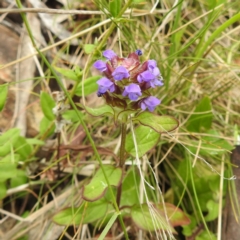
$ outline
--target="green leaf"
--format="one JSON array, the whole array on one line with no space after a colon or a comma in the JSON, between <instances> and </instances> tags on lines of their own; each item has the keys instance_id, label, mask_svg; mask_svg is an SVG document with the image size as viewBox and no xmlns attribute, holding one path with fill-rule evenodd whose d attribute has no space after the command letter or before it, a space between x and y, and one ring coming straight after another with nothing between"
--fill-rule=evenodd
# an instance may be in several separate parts
<instances>
[{"instance_id":1,"label":"green leaf","mask_svg":"<svg viewBox=\"0 0 240 240\"><path fill-rule=\"evenodd\" d=\"M18 139L14 145L14 148L19 155L21 156L22 160L27 160L27 157L31 154L32 150L32 146L29 144L27 142L25 138L21 136L19 136Z\"/></svg>"},{"instance_id":2,"label":"green leaf","mask_svg":"<svg viewBox=\"0 0 240 240\"><path fill-rule=\"evenodd\" d=\"M95 50L96 46L97 45L91 44L84 44L84 46L83 47L86 54L90 54Z\"/></svg>"},{"instance_id":3,"label":"green leaf","mask_svg":"<svg viewBox=\"0 0 240 240\"><path fill-rule=\"evenodd\" d=\"M82 75L82 71L78 71L78 68L77 70L69 69L54 67L54 69L65 77L71 80L75 81L79 81Z\"/></svg>"},{"instance_id":4,"label":"green leaf","mask_svg":"<svg viewBox=\"0 0 240 240\"><path fill-rule=\"evenodd\" d=\"M137 205L133 207L131 211L131 215L132 219L137 226L142 229L147 231L166 230L173 232L175 232L175 231L165 218L165 214L153 205L151 207L152 209L150 213L149 208L147 204L143 204L141 205Z\"/></svg>"},{"instance_id":5,"label":"green leaf","mask_svg":"<svg viewBox=\"0 0 240 240\"><path fill-rule=\"evenodd\" d=\"M94 76L89 78L88 78L83 81L83 83L81 82L79 83L77 88L76 89L75 94L78 96L82 96L82 90L84 90L84 95L86 96L92 93L97 91L98 87L97 83L95 82L98 80L103 76Z\"/></svg>"},{"instance_id":6,"label":"green leaf","mask_svg":"<svg viewBox=\"0 0 240 240\"><path fill-rule=\"evenodd\" d=\"M169 132L172 131L178 127L178 121L174 118L170 116L159 116L149 112L143 112L133 119L134 120L139 121L142 125L147 126L151 128L155 131L159 133Z\"/></svg>"},{"instance_id":7,"label":"green leaf","mask_svg":"<svg viewBox=\"0 0 240 240\"><path fill-rule=\"evenodd\" d=\"M49 120L52 121L55 119L55 115L53 113L53 108L54 108L56 104L52 98L49 94L45 92L41 92L40 99L40 104L45 117Z\"/></svg>"},{"instance_id":8,"label":"green leaf","mask_svg":"<svg viewBox=\"0 0 240 240\"><path fill-rule=\"evenodd\" d=\"M205 96L196 107L195 111L194 112L188 120L187 123L187 130L189 131L196 132L200 132L203 127L206 131L207 130L211 128L212 120L213 116L212 111L211 101L209 97Z\"/></svg>"},{"instance_id":9,"label":"green leaf","mask_svg":"<svg viewBox=\"0 0 240 240\"><path fill-rule=\"evenodd\" d=\"M182 226L190 224L191 221L189 217L179 208L178 208L172 204L168 203L164 203L164 207L163 204L158 204L156 205L158 209L164 212L164 208L165 209L170 222L172 226L176 227L177 226Z\"/></svg>"},{"instance_id":10,"label":"green leaf","mask_svg":"<svg viewBox=\"0 0 240 240\"><path fill-rule=\"evenodd\" d=\"M0 160L0 182L4 182L6 180L16 176L17 172L17 156L15 160L15 155L12 157L11 155L7 155L7 156Z\"/></svg>"},{"instance_id":11,"label":"green leaf","mask_svg":"<svg viewBox=\"0 0 240 240\"><path fill-rule=\"evenodd\" d=\"M212 221L216 219L217 219L217 218L219 214L219 204L216 202L212 200L209 200L206 205L206 206L208 210L208 214L203 218L207 221Z\"/></svg>"},{"instance_id":12,"label":"green leaf","mask_svg":"<svg viewBox=\"0 0 240 240\"><path fill-rule=\"evenodd\" d=\"M182 226L183 229L182 232L184 236L188 236L189 237L193 235L197 226L197 221L195 216L189 215L190 220L190 224Z\"/></svg>"},{"instance_id":13,"label":"green leaf","mask_svg":"<svg viewBox=\"0 0 240 240\"><path fill-rule=\"evenodd\" d=\"M103 173L102 169L100 168L93 177L89 184L83 187L83 198L87 201L94 201L102 197L104 194L108 186ZM119 185L122 178L122 170L121 168L117 168L113 166L109 165L104 165L103 168L106 175L112 187L113 186L117 186Z\"/></svg>"},{"instance_id":14,"label":"green leaf","mask_svg":"<svg viewBox=\"0 0 240 240\"><path fill-rule=\"evenodd\" d=\"M139 200L138 187L140 183L140 177L139 173L132 168L127 172L127 174L124 179L122 185L122 192L120 205L123 206L132 206L135 204L139 204Z\"/></svg>"},{"instance_id":15,"label":"green leaf","mask_svg":"<svg viewBox=\"0 0 240 240\"><path fill-rule=\"evenodd\" d=\"M13 188L14 188L21 185L25 184L28 180L26 173L27 172L20 169L17 169L16 175L12 176L10 183L12 189Z\"/></svg>"},{"instance_id":16,"label":"green leaf","mask_svg":"<svg viewBox=\"0 0 240 240\"><path fill-rule=\"evenodd\" d=\"M54 222L60 225L79 225L80 223L84 224L89 223L91 223L99 219L104 217L107 211L108 207L108 203L102 199L94 202L85 202L78 208L68 208L61 211L54 216L53 219Z\"/></svg>"},{"instance_id":17,"label":"green leaf","mask_svg":"<svg viewBox=\"0 0 240 240\"><path fill-rule=\"evenodd\" d=\"M98 108L90 108L85 106L86 111L91 115L95 117L101 116L104 115L114 115L114 112L112 108L108 105L104 105Z\"/></svg>"},{"instance_id":18,"label":"green leaf","mask_svg":"<svg viewBox=\"0 0 240 240\"><path fill-rule=\"evenodd\" d=\"M0 156L4 156L11 152L11 150L17 141L20 134L20 130L16 128L12 128L14 129L10 129L2 135L0 135Z\"/></svg>"},{"instance_id":19,"label":"green leaf","mask_svg":"<svg viewBox=\"0 0 240 240\"><path fill-rule=\"evenodd\" d=\"M198 240L207 240L205 239L213 240L217 240L216 234L215 236L212 232L211 232L204 230L200 232L198 236L197 235L195 239Z\"/></svg>"},{"instance_id":20,"label":"green leaf","mask_svg":"<svg viewBox=\"0 0 240 240\"><path fill-rule=\"evenodd\" d=\"M38 146L44 145L44 141L40 140L36 138L27 138L26 140L28 144L33 145L40 145Z\"/></svg>"},{"instance_id":21,"label":"green leaf","mask_svg":"<svg viewBox=\"0 0 240 240\"><path fill-rule=\"evenodd\" d=\"M41 121L40 124L40 134L42 134L42 135L46 133L47 129L48 131L47 137L48 136L49 136L53 133L55 128L55 124L53 124L53 121L47 120L49 119L44 116ZM51 129L50 128L49 130L50 126L52 126Z\"/></svg>"},{"instance_id":22,"label":"green leaf","mask_svg":"<svg viewBox=\"0 0 240 240\"><path fill-rule=\"evenodd\" d=\"M0 87L0 111L2 111L2 109L3 109L6 102L8 91L8 84L1 84Z\"/></svg>"},{"instance_id":23,"label":"green leaf","mask_svg":"<svg viewBox=\"0 0 240 240\"><path fill-rule=\"evenodd\" d=\"M111 13L113 17L117 17L120 12L121 8L122 1L120 0L110 0L109 4L109 8L110 12Z\"/></svg>"},{"instance_id":24,"label":"green leaf","mask_svg":"<svg viewBox=\"0 0 240 240\"><path fill-rule=\"evenodd\" d=\"M78 122L79 122L79 115L80 115L82 119L84 116L84 114L80 111L78 111L78 113L73 109L72 109L70 110L65 111L62 115L64 119L69 120L73 123Z\"/></svg>"},{"instance_id":25,"label":"green leaf","mask_svg":"<svg viewBox=\"0 0 240 240\"><path fill-rule=\"evenodd\" d=\"M135 129L134 132L136 138L138 150L138 156L141 157L147 152L150 150L158 143L160 135L157 131L156 133L152 128L145 126L141 125ZM136 155L136 151L135 146L133 140L132 132L131 132L127 134L125 148L128 153L135 157Z\"/></svg>"},{"instance_id":26,"label":"green leaf","mask_svg":"<svg viewBox=\"0 0 240 240\"><path fill-rule=\"evenodd\" d=\"M6 185L5 183L0 182L0 200L4 198L7 194L7 190Z\"/></svg>"}]
</instances>

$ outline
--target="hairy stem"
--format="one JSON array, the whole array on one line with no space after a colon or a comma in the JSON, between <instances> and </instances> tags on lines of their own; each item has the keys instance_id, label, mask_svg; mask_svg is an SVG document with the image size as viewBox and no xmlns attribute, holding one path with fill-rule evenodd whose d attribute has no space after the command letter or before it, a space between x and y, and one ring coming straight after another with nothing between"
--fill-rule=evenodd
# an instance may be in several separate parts
<instances>
[{"instance_id":1,"label":"hairy stem","mask_svg":"<svg viewBox=\"0 0 240 240\"><path fill-rule=\"evenodd\" d=\"M125 146L126 138L127 126L126 122L123 122L121 125L121 139L120 154L120 158L119 167L121 167L124 174L125 158ZM117 190L117 199L116 199L118 207L120 206L120 202L122 190L122 182L121 182Z\"/></svg>"}]
</instances>

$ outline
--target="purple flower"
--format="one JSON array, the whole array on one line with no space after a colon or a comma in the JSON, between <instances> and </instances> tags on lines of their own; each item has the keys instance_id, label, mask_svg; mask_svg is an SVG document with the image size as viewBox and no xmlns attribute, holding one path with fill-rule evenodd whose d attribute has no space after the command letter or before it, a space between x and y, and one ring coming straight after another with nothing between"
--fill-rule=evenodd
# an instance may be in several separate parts
<instances>
[{"instance_id":1,"label":"purple flower","mask_svg":"<svg viewBox=\"0 0 240 240\"><path fill-rule=\"evenodd\" d=\"M155 79L155 75L151 72L148 70L146 71L145 71L138 75L137 79L139 83L145 82L149 82L154 80Z\"/></svg>"},{"instance_id":2,"label":"purple flower","mask_svg":"<svg viewBox=\"0 0 240 240\"><path fill-rule=\"evenodd\" d=\"M158 68L157 67L153 69L153 72L149 71L150 70L145 71L138 75L137 79L139 83L146 82L147 82L148 87L150 87L154 88L156 86L161 86L163 85L162 78L160 75L159 77L160 73L160 72Z\"/></svg>"},{"instance_id":3,"label":"purple flower","mask_svg":"<svg viewBox=\"0 0 240 240\"><path fill-rule=\"evenodd\" d=\"M124 88L124 91L122 95L124 96L128 96L130 100L134 101L138 99L138 97L142 95L141 90L139 86L139 85L133 83L129 85Z\"/></svg>"},{"instance_id":4,"label":"purple flower","mask_svg":"<svg viewBox=\"0 0 240 240\"><path fill-rule=\"evenodd\" d=\"M141 103L141 109L144 110L148 109L148 110L152 112L153 110L154 112L155 107L160 104L161 101L157 98L153 96L149 96L151 97L148 97L142 100Z\"/></svg>"},{"instance_id":5,"label":"purple flower","mask_svg":"<svg viewBox=\"0 0 240 240\"><path fill-rule=\"evenodd\" d=\"M106 50L103 52L103 56L109 60L110 60L114 57L117 56L115 52L111 50Z\"/></svg>"},{"instance_id":6,"label":"purple flower","mask_svg":"<svg viewBox=\"0 0 240 240\"><path fill-rule=\"evenodd\" d=\"M155 60L149 60L147 61L148 65L148 70L152 71L156 66L157 68L157 64Z\"/></svg>"},{"instance_id":7,"label":"purple flower","mask_svg":"<svg viewBox=\"0 0 240 240\"><path fill-rule=\"evenodd\" d=\"M105 62L101 60L97 60L93 65L96 69L102 72L107 70L106 62Z\"/></svg>"},{"instance_id":8,"label":"purple flower","mask_svg":"<svg viewBox=\"0 0 240 240\"><path fill-rule=\"evenodd\" d=\"M114 92L116 88L114 83L112 81L105 77L101 78L101 79L97 81L98 86L99 85L98 92L99 96L101 94L104 94L108 89L110 92Z\"/></svg>"},{"instance_id":9,"label":"purple flower","mask_svg":"<svg viewBox=\"0 0 240 240\"><path fill-rule=\"evenodd\" d=\"M125 78L128 78L130 75L127 69L123 66L118 66L114 71L112 74L112 76L113 76L115 80L121 80Z\"/></svg>"}]
</instances>

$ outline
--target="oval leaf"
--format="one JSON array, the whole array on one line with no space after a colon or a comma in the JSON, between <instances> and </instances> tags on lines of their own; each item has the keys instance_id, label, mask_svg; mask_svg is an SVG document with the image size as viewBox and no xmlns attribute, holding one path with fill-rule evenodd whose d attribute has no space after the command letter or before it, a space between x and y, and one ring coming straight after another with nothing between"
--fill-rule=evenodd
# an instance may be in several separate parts
<instances>
[{"instance_id":1,"label":"oval leaf","mask_svg":"<svg viewBox=\"0 0 240 240\"><path fill-rule=\"evenodd\" d=\"M51 121L55 119L55 117L52 110L55 106L56 105L54 101L49 94L45 92L41 92L40 100L40 104L45 117L49 120Z\"/></svg>"},{"instance_id":2,"label":"oval leaf","mask_svg":"<svg viewBox=\"0 0 240 240\"><path fill-rule=\"evenodd\" d=\"M83 199L87 200L88 201L94 201L102 197L104 194L108 186L103 173L102 169L100 168L93 177L89 184L83 187ZM117 186L119 185L122 178L122 169L109 165L104 165L103 167L106 175L108 179L112 186Z\"/></svg>"},{"instance_id":3,"label":"oval leaf","mask_svg":"<svg viewBox=\"0 0 240 240\"><path fill-rule=\"evenodd\" d=\"M83 83L81 82L79 83L77 88L75 92L76 95L78 96L82 96L82 87L84 91L84 93L85 97L86 96L92 93L97 91L98 87L97 83L95 82L101 78L101 76L95 76L85 79Z\"/></svg>"},{"instance_id":4,"label":"oval leaf","mask_svg":"<svg viewBox=\"0 0 240 240\"><path fill-rule=\"evenodd\" d=\"M3 109L7 98L8 88L8 84L1 84L0 87L0 111L2 111L2 109Z\"/></svg>"},{"instance_id":5,"label":"oval leaf","mask_svg":"<svg viewBox=\"0 0 240 240\"><path fill-rule=\"evenodd\" d=\"M156 132L151 128L146 126L140 125L139 127L134 130L134 135L135 133L137 143L138 151L138 156L141 157L147 152L155 146L159 140L160 134ZM125 148L128 153L135 157L136 156L136 152L135 145L134 145L132 133L130 132L131 133L127 134Z\"/></svg>"},{"instance_id":6,"label":"oval leaf","mask_svg":"<svg viewBox=\"0 0 240 240\"><path fill-rule=\"evenodd\" d=\"M143 112L133 119L139 121L142 125L147 126L148 126L154 130L155 131L159 133L169 132L172 131L178 127L178 121L174 118L170 116L159 116L149 112Z\"/></svg>"},{"instance_id":7,"label":"oval leaf","mask_svg":"<svg viewBox=\"0 0 240 240\"><path fill-rule=\"evenodd\" d=\"M91 115L95 117L101 116L104 115L114 115L114 112L112 108L108 105L104 105L98 108L90 108L85 106L86 111Z\"/></svg>"},{"instance_id":8,"label":"oval leaf","mask_svg":"<svg viewBox=\"0 0 240 240\"><path fill-rule=\"evenodd\" d=\"M106 201L100 200L99 201L93 202L87 202L89 203L84 202L79 208L68 208L61 211L54 216L53 219L54 222L60 225L75 225L91 223L99 219L104 217L106 213L108 207L108 203Z\"/></svg>"},{"instance_id":9,"label":"oval leaf","mask_svg":"<svg viewBox=\"0 0 240 240\"><path fill-rule=\"evenodd\" d=\"M91 44L84 44L84 46L83 47L86 54L90 54L95 50L96 46L97 45Z\"/></svg>"},{"instance_id":10,"label":"oval leaf","mask_svg":"<svg viewBox=\"0 0 240 240\"><path fill-rule=\"evenodd\" d=\"M211 127L213 116L212 109L211 100L208 96L204 97L196 107L196 108L194 112L190 117L187 122L187 127L188 131L196 132L200 132L202 128L206 129L210 129Z\"/></svg>"},{"instance_id":11,"label":"oval leaf","mask_svg":"<svg viewBox=\"0 0 240 240\"><path fill-rule=\"evenodd\" d=\"M77 70L67 69L62 68L54 67L55 70L65 77L71 80L75 81L79 81L81 76L82 76L82 72Z\"/></svg>"},{"instance_id":12,"label":"oval leaf","mask_svg":"<svg viewBox=\"0 0 240 240\"><path fill-rule=\"evenodd\" d=\"M132 208L131 212L131 216L135 224L140 228L144 230L151 231L162 230L166 230L170 231L174 233L175 231L173 228L165 218L165 214L154 206L155 205L151 205L151 212L149 211L149 207L146 203L141 205L137 205Z\"/></svg>"},{"instance_id":13,"label":"oval leaf","mask_svg":"<svg viewBox=\"0 0 240 240\"><path fill-rule=\"evenodd\" d=\"M121 2L123 1L119 0L110 0L109 4L109 8L110 12L111 13L113 17L117 17L121 10Z\"/></svg>"},{"instance_id":14,"label":"oval leaf","mask_svg":"<svg viewBox=\"0 0 240 240\"><path fill-rule=\"evenodd\" d=\"M157 204L157 208L163 212L165 207L165 209L169 218L170 223L175 227L178 226L182 226L190 224L190 218L179 208L178 208L172 204L168 203L164 203L164 206L163 205L163 204Z\"/></svg>"}]
</instances>

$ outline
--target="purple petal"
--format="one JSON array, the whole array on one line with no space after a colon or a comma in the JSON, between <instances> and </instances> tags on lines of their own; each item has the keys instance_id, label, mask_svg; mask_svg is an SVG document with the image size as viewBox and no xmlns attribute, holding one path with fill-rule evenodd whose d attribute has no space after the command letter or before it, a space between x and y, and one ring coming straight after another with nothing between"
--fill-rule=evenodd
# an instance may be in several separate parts
<instances>
[{"instance_id":1,"label":"purple petal","mask_svg":"<svg viewBox=\"0 0 240 240\"><path fill-rule=\"evenodd\" d=\"M148 109L148 110L152 112L153 110L154 112L155 107L160 104L161 101L157 98L153 96L149 96L151 97L148 97L142 100L141 103L141 109L144 110Z\"/></svg>"},{"instance_id":2,"label":"purple petal","mask_svg":"<svg viewBox=\"0 0 240 240\"><path fill-rule=\"evenodd\" d=\"M139 83L152 81L153 80L155 79L155 75L151 72L147 70L148 71L145 71L138 75L137 79Z\"/></svg>"},{"instance_id":3,"label":"purple petal","mask_svg":"<svg viewBox=\"0 0 240 240\"><path fill-rule=\"evenodd\" d=\"M157 68L157 64L155 60L150 60L146 61L148 62L148 68L151 72L156 66Z\"/></svg>"},{"instance_id":4,"label":"purple petal","mask_svg":"<svg viewBox=\"0 0 240 240\"><path fill-rule=\"evenodd\" d=\"M141 90L139 86L139 85L133 83L129 85L124 88L124 91L122 95L124 96L128 96L130 100L134 101L138 99L138 97L142 95Z\"/></svg>"},{"instance_id":5,"label":"purple petal","mask_svg":"<svg viewBox=\"0 0 240 240\"><path fill-rule=\"evenodd\" d=\"M158 67L154 67L156 68L153 68L152 72L154 75L154 76L158 77L160 75L160 71Z\"/></svg>"},{"instance_id":6,"label":"purple petal","mask_svg":"<svg viewBox=\"0 0 240 240\"><path fill-rule=\"evenodd\" d=\"M110 92L114 92L115 90L115 86L113 82L107 78L105 77L101 78L101 79L97 81L97 83L99 86L98 93L100 94L104 94L108 89Z\"/></svg>"},{"instance_id":7,"label":"purple petal","mask_svg":"<svg viewBox=\"0 0 240 240\"><path fill-rule=\"evenodd\" d=\"M101 60L97 60L93 65L96 69L102 72L107 70L106 62L105 62Z\"/></svg>"},{"instance_id":8,"label":"purple petal","mask_svg":"<svg viewBox=\"0 0 240 240\"><path fill-rule=\"evenodd\" d=\"M110 60L114 57L117 56L115 52L112 50L106 50L103 52L103 56L109 60Z\"/></svg>"},{"instance_id":9,"label":"purple petal","mask_svg":"<svg viewBox=\"0 0 240 240\"><path fill-rule=\"evenodd\" d=\"M113 76L115 80L121 80L125 78L128 78L130 75L128 71L125 67L121 66L118 66L114 71L112 74L112 76Z\"/></svg>"}]
</instances>

